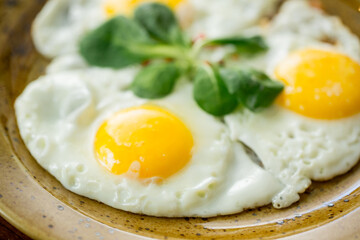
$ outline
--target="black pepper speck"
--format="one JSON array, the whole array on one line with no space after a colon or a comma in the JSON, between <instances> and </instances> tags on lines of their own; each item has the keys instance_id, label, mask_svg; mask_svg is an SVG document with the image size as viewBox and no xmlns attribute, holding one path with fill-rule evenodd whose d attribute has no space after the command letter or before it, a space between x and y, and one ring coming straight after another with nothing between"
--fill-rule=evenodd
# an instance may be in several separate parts
<instances>
[{"instance_id":1,"label":"black pepper speck","mask_svg":"<svg viewBox=\"0 0 360 240\"><path fill-rule=\"evenodd\" d=\"M58 205L57 209L61 211L65 210L64 209L64 207L60 205Z\"/></svg>"}]
</instances>

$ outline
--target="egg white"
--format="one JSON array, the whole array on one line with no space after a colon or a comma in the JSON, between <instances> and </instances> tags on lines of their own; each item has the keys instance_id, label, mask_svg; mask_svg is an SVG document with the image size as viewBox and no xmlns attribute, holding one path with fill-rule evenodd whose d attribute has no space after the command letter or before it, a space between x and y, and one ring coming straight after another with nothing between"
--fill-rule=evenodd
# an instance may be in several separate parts
<instances>
[{"instance_id":1,"label":"egg white","mask_svg":"<svg viewBox=\"0 0 360 240\"><path fill-rule=\"evenodd\" d=\"M77 52L77 44L80 38L88 31L95 28L105 21L106 17L103 10L102 12L101 0L49 0L34 21L32 28L32 35L34 43L38 51L45 56L51 58L68 53L73 53Z\"/></svg>"},{"instance_id":2,"label":"egg white","mask_svg":"<svg viewBox=\"0 0 360 240\"><path fill-rule=\"evenodd\" d=\"M189 0L194 9L194 20L187 30L190 36L196 37L202 35L208 38L217 38L238 35L250 35L257 31L261 20L273 14L274 11L281 0L224 0L220 1L216 0Z\"/></svg>"}]
</instances>

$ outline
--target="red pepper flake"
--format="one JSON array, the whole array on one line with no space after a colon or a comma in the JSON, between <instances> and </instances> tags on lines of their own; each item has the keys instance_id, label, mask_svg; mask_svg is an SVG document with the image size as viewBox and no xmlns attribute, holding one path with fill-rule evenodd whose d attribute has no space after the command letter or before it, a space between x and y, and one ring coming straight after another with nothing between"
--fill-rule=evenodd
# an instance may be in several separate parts
<instances>
[{"instance_id":1,"label":"red pepper flake","mask_svg":"<svg viewBox=\"0 0 360 240\"><path fill-rule=\"evenodd\" d=\"M150 60L147 60L141 63L143 64L140 64L144 67L148 66L151 62Z\"/></svg>"},{"instance_id":2,"label":"red pepper flake","mask_svg":"<svg viewBox=\"0 0 360 240\"><path fill-rule=\"evenodd\" d=\"M200 40L202 40L206 38L206 35L203 33L198 34L195 38L194 38L192 42L194 43Z\"/></svg>"}]
</instances>

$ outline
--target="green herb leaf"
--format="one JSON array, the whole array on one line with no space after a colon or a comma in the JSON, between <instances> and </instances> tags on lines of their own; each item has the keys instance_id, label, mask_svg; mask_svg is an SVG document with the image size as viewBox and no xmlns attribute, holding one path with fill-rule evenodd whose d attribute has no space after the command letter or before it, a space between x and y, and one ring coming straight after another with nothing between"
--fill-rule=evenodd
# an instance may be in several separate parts
<instances>
[{"instance_id":1,"label":"green herb leaf","mask_svg":"<svg viewBox=\"0 0 360 240\"><path fill-rule=\"evenodd\" d=\"M184 46L190 46L188 41L186 41L175 16L171 10L166 6L162 4L156 3L147 3L139 6L135 11L134 16L135 20L139 22L147 31L152 37L164 43L170 44L174 44Z\"/></svg>"},{"instance_id":2,"label":"green herb leaf","mask_svg":"<svg viewBox=\"0 0 360 240\"><path fill-rule=\"evenodd\" d=\"M284 88L283 84L277 81L274 81L265 74L259 71L251 69L249 70L240 70L226 69L224 68L220 70L220 74L224 80L225 83L230 93L235 94L240 102L247 108L255 112L270 106L283 89Z\"/></svg>"},{"instance_id":3,"label":"green herb leaf","mask_svg":"<svg viewBox=\"0 0 360 240\"><path fill-rule=\"evenodd\" d=\"M194 79L194 88L193 93L195 100L202 109L215 116L222 116L231 112L241 103L252 111L257 111L270 105L283 89L282 83L273 81L263 73L253 70L235 70L215 67L211 65L198 66L198 54L203 46L214 45L233 45L242 53L256 53L266 50L267 46L262 38L258 36L250 38L235 37L211 40L198 44L193 50L189 41L185 38L173 13L167 6L155 2L142 5L136 9L134 21L120 15L108 21L84 37L79 44L80 53L89 64L102 67L121 68L140 63L146 60L158 58L173 58L177 63L157 62L143 68L136 76L131 86L131 90L139 97L151 99L160 98L169 94L173 89L177 79L183 74L190 76L196 71Z\"/></svg>"},{"instance_id":4,"label":"green herb leaf","mask_svg":"<svg viewBox=\"0 0 360 240\"><path fill-rule=\"evenodd\" d=\"M199 106L204 110L209 113L216 116L222 116L227 114L233 111L237 106L238 102L235 95L230 94L218 71L216 67L205 65L198 69L195 77L194 84L194 88L193 92L194 98Z\"/></svg>"},{"instance_id":5,"label":"green herb leaf","mask_svg":"<svg viewBox=\"0 0 360 240\"><path fill-rule=\"evenodd\" d=\"M145 60L149 59L152 55L148 52L155 46L153 42L146 32L139 24L132 20L126 18L122 16L119 16L108 21L87 35L81 40L79 45L81 54L89 64L102 67L121 68L134 64L140 63ZM148 51L144 51L145 48Z\"/></svg>"},{"instance_id":6,"label":"green herb leaf","mask_svg":"<svg viewBox=\"0 0 360 240\"><path fill-rule=\"evenodd\" d=\"M133 82L131 88L135 95L142 98L153 99L160 98L165 96L169 94L172 90L174 86L176 81L180 76L181 70L176 64L172 63L154 63L144 68L138 73Z\"/></svg>"},{"instance_id":7,"label":"green herb leaf","mask_svg":"<svg viewBox=\"0 0 360 240\"><path fill-rule=\"evenodd\" d=\"M231 37L227 38L215 39L207 41L204 45L232 45L236 47L236 48L239 53L252 54L256 54L264 51L268 49L267 45L264 40L261 36L256 36L252 37L248 37L250 38L242 37Z\"/></svg>"}]
</instances>

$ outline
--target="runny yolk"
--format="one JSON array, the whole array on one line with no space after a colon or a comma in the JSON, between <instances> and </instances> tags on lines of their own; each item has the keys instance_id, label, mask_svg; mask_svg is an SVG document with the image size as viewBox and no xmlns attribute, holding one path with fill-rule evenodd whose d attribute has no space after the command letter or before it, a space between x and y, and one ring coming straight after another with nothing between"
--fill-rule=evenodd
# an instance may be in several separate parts
<instances>
[{"instance_id":1,"label":"runny yolk","mask_svg":"<svg viewBox=\"0 0 360 240\"><path fill-rule=\"evenodd\" d=\"M106 0L104 5L104 9L106 14L108 17L112 17L119 14L129 15L133 12L136 7L143 3L152 2L156 2L164 4L171 8L173 11L177 8L179 4L185 1L186 0Z\"/></svg>"},{"instance_id":2,"label":"runny yolk","mask_svg":"<svg viewBox=\"0 0 360 240\"><path fill-rule=\"evenodd\" d=\"M172 114L161 108L155 106L146 105L142 106L129 108L118 112L108 119L101 125L96 134L94 144L95 154L99 163L112 173L117 175L126 173L130 176L140 178L167 178L181 170L189 161L192 155L193 141L192 134L182 121Z\"/></svg>"},{"instance_id":3,"label":"runny yolk","mask_svg":"<svg viewBox=\"0 0 360 240\"><path fill-rule=\"evenodd\" d=\"M295 52L290 55L276 67L275 72L276 77L285 83L285 89L277 100L277 103L288 109L305 116L317 119L324 119L329 120L347 117L360 113L360 64L348 57L339 53L315 49L306 49Z\"/></svg>"}]
</instances>

